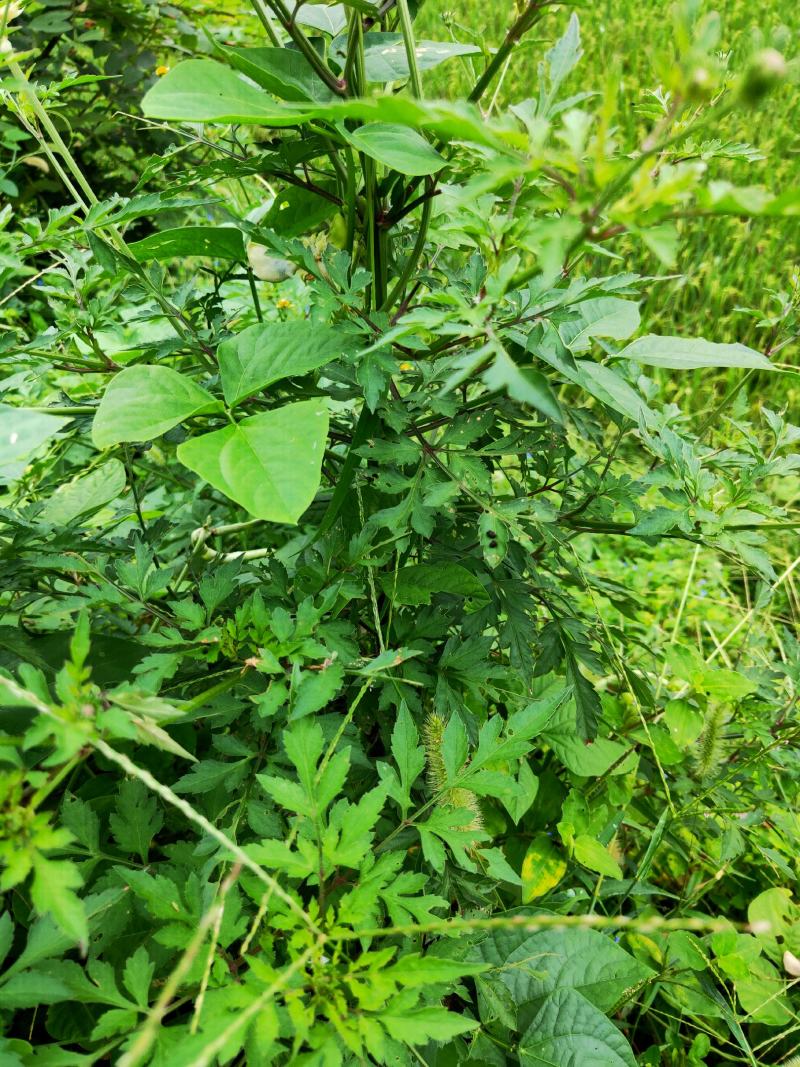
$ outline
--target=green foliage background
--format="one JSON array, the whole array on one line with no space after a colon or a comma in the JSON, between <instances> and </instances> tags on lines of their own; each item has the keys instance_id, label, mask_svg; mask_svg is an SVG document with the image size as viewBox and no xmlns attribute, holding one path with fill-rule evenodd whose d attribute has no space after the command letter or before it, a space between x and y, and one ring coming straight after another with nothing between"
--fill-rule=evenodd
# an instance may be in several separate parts
<instances>
[{"instance_id":1,"label":"green foliage background","mask_svg":"<svg viewBox=\"0 0 800 1067\"><path fill-rule=\"evenodd\" d=\"M787 4L655 5L598 2L575 18L567 5L387 4L378 44L369 0L286 11L281 0L191 9L131 0L73 6L47 0L14 14L3 59L0 400L0 1065L431 1065L634 1067L793 1064L800 1049L800 906L797 885L800 642L797 373L799 209L797 11ZM473 91L512 22L530 15L529 33L484 92ZM440 41L442 64L419 72L412 40Z\"/></svg>"}]
</instances>

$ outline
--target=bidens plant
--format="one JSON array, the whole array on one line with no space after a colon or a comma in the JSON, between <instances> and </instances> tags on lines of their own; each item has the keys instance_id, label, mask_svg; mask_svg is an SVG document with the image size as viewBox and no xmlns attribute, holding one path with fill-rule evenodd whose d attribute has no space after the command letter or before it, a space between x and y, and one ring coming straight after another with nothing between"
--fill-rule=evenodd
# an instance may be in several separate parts
<instances>
[{"instance_id":1,"label":"bidens plant","mask_svg":"<svg viewBox=\"0 0 800 1067\"><path fill-rule=\"evenodd\" d=\"M0 408L0 470L7 485L2 542L3 845L3 1062L70 1064L557 1064L756 1062L754 1047L789 1053L799 932L791 893L770 876L751 893L724 875L733 859L769 852L774 872L792 871L795 820L739 820L762 781L728 756L734 719L755 760L790 760L798 647L785 637L781 662L742 671L721 650L706 659L678 642L686 593L666 649L647 643L641 598L599 564L609 536L635 559L665 545L693 571L701 548L746 569L765 604L787 580L771 564L768 535L790 520L766 484L797 471L797 429L767 409L763 428L729 418L742 381L767 373L794 320L790 299L760 353L740 344L648 334L640 322L639 295L660 280L621 269L639 244L673 271L680 227L694 216L796 213L800 197L707 180L709 161L742 154L714 134L721 117L746 107L783 73L773 56L758 56L738 79L719 66L715 20L677 15L678 52L652 102L651 129L640 146L619 143L611 95L578 90L579 23L545 2L521 1L498 48L417 39L408 0L319 5L253 0L268 45L210 40L210 56L173 63L141 101L145 119L172 131L173 149L146 161L133 197L99 200L51 114L62 90L36 86L9 45L4 96L73 198L44 222L22 221L17 270L44 283L17 311L8 402ZM742 374L702 425L660 399L656 375L723 368ZM495 88L518 42L533 28L546 37L535 95L499 110ZM465 62L476 80L465 101L428 99L425 76L444 62Z\"/></svg>"}]
</instances>

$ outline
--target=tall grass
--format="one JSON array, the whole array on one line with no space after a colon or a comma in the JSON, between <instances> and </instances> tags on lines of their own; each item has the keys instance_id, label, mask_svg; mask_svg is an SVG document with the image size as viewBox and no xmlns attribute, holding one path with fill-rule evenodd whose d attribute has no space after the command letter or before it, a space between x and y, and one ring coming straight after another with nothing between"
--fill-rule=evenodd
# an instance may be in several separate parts
<instances>
[{"instance_id":1,"label":"tall grass","mask_svg":"<svg viewBox=\"0 0 800 1067\"><path fill-rule=\"evenodd\" d=\"M650 331L713 336L716 341L740 341L760 348L765 341L756 319L741 308L770 309L768 290L787 290L800 261L800 219L775 221L703 220L683 225L677 267L680 277L653 288L644 312ZM573 77L575 90L583 83L592 87L610 80L619 94L618 121L623 142L634 146L644 135L648 122L643 110L648 90L660 84L657 57L670 54L673 31L669 0L596 0L591 4L556 7L540 24L539 38L555 39L562 30L570 10L578 9L585 57ZM800 95L796 82L786 85L756 112L732 114L718 134L723 140L749 141L764 157L754 162L734 160L713 164L720 175L742 184L763 184L775 189L800 185ZM800 5L792 0L708 0L701 10L719 12L722 27L721 52L730 53L731 69L740 69L751 48L774 43L792 57L800 32ZM510 0L488 3L484 0L427 0L420 15L420 31L438 37L449 31L462 41L470 36L493 45L500 42L514 10ZM500 96L521 99L535 92L537 43L527 41L500 89ZM437 77L437 92L456 92L470 76L466 63L447 65ZM663 273L663 268L641 248L630 248L635 266L643 273Z\"/></svg>"}]
</instances>

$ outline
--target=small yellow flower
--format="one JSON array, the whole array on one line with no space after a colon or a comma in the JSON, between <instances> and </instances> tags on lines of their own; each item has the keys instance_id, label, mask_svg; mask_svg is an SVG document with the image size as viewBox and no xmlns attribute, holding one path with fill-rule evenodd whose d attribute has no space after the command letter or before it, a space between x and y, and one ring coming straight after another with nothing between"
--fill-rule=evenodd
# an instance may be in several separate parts
<instances>
[{"instance_id":1,"label":"small yellow flower","mask_svg":"<svg viewBox=\"0 0 800 1067\"><path fill-rule=\"evenodd\" d=\"M293 305L292 301L286 298L281 298L276 302L276 307L281 310L286 309L291 309Z\"/></svg>"},{"instance_id":2,"label":"small yellow flower","mask_svg":"<svg viewBox=\"0 0 800 1067\"><path fill-rule=\"evenodd\" d=\"M413 364L407 361L405 361L400 363L399 368L401 372L405 372L412 371L414 368Z\"/></svg>"},{"instance_id":3,"label":"small yellow flower","mask_svg":"<svg viewBox=\"0 0 800 1067\"><path fill-rule=\"evenodd\" d=\"M166 75L169 71L171 67L164 65L159 65L155 71L156 75L160 77Z\"/></svg>"}]
</instances>

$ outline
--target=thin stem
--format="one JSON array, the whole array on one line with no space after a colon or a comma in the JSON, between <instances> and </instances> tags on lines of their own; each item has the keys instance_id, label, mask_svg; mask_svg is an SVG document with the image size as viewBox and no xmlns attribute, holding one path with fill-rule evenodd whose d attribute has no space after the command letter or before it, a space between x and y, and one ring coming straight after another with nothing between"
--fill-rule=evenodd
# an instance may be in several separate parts
<instances>
[{"instance_id":1,"label":"thin stem","mask_svg":"<svg viewBox=\"0 0 800 1067\"><path fill-rule=\"evenodd\" d=\"M504 39L475 85L468 98L471 103L478 103L483 96L496 75L500 70L514 47L542 16L542 9L548 4L540 0L531 0L509 29Z\"/></svg>"},{"instance_id":2,"label":"thin stem","mask_svg":"<svg viewBox=\"0 0 800 1067\"><path fill-rule=\"evenodd\" d=\"M283 28L289 35L310 66L329 89L337 95L342 97L346 96L346 87L333 73L327 65L320 57L309 40L288 12L282 0L265 0L275 14ZM262 0L250 0L257 13L262 4Z\"/></svg>"},{"instance_id":3,"label":"thin stem","mask_svg":"<svg viewBox=\"0 0 800 1067\"><path fill-rule=\"evenodd\" d=\"M396 302L400 298L417 267L425 247L432 211L432 196L433 182L429 180L428 194L423 201L421 215L415 243L407 258L400 275L390 294L382 306L384 310L392 308Z\"/></svg>"},{"instance_id":4,"label":"thin stem","mask_svg":"<svg viewBox=\"0 0 800 1067\"><path fill-rule=\"evenodd\" d=\"M397 8L399 15L399 22L404 41L409 71L409 82L412 94L417 98L421 99L423 95L421 78L417 60L415 40L412 21L408 7L407 0L397 0Z\"/></svg>"}]
</instances>

